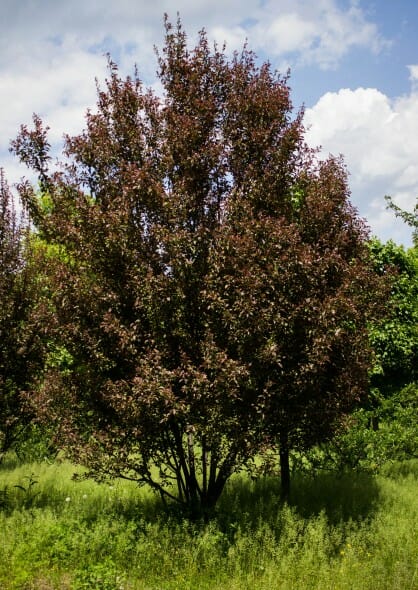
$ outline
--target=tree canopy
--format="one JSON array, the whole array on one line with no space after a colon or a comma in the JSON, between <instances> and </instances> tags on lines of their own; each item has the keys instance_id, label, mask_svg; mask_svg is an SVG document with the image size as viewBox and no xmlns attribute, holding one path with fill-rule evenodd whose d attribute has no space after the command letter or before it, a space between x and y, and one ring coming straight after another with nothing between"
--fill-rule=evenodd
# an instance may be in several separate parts
<instances>
[{"instance_id":1,"label":"tree canopy","mask_svg":"<svg viewBox=\"0 0 418 590\"><path fill-rule=\"evenodd\" d=\"M190 49L180 21L175 28L166 20L165 44L158 57L162 97L143 87L137 74L122 80L112 60L104 89L99 87L97 109L86 114L86 128L79 136L66 138L64 156L57 170L51 172L47 130L36 115L32 131L24 125L12 146L18 157L38 173L43 202L28 183L21 183L20 194L42 239L59 253L49 261L51 332L55 345L67 355L66 367L50 366L38 395L38 409L55 420L67 449L97 476L119 476L150 484L156 491L197 511L212 509L230 475L263 447L280 443L282 456L294 445L309 445L330 435L338 419L366 394L371 352L368 345L367 322L379 313L382 285L371 265L366 228L351 205L344 162L334 157L320 163L304 142L303 112L293 112L287 78L273 72L268 64L257 65L256 56L246 49L229 59L223 50L210 48L204 31L194 49Z\"/></svg>"},{"instance_id":2,"label":"tree canopy","mask_svg":"<svg viewBox=\"0 0 418 590\"><path fill-rule=\"evenodd\" d=\"M23 215L19 216L15 210L13 198L2 170L0 170L0 343L0 457L16 442L33 418L33 412L24 399L24 393L30 390L42 368L43 360L43 330L32 314L37 304L37 294L35 257L27 238L27 224Z\"/></svg>"},{"instance_id":3,"label":"tree canopy","mask_svg":"<svg viewBox=\"0 0 418 590\"><path fill-rule=\"evenodd\" d=\"M385 395L417 379L418 355L418 246L407 250L391 241L384 244L375 239L370 245L376 271L383 275L388 274L391 278L391 290L385 317L373 325L371 331L371 341L376 357L372 378L372 385Z\"/></svg>"}]
</instances>

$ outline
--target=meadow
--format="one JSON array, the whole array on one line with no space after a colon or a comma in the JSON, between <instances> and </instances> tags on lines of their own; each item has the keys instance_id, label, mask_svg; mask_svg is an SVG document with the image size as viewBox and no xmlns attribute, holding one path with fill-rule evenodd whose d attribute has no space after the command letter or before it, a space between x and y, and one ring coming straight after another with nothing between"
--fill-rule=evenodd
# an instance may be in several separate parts
<instances>
[{"instance_id":1,"label":"meadow","mask_svg":"<svg viewBox=\"0 0 418 590\"><path fill-rule=\"evenodd\" d=\"M5 590L187 590L306 590L386 590L413 590L418 588L418 460L389 465L378 475L359 473L307 475L294 476L291 504L281 504L278 478L268 477L254 481L244 475L234 477L223 494L216 515L209 523L189 522L174 510L167 512L149 490L128 482L97 483L87 480L75 482L72 478L75 468L67 462L20 463L11 456L0 467L0 589Z\"/></svg>"}]
</instances>

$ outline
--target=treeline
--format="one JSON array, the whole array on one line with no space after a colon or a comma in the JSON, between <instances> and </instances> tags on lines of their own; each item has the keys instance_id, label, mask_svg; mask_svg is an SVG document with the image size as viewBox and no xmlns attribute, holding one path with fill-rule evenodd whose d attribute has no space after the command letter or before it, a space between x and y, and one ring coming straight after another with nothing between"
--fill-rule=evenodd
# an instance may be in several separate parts
<instances>
[{"instance_id":1,"label":"treeline","mask_svg":"<svg viewBox=\"0 0 418 590\"><path fill-rule=\"evenodd\" d=\"M122 80L113 61L104 88L98 88L97 109L86 114L86 129L79 136L66 138L62 160L53 165L46 127L36 115L31 129L23 125L11 150L39 176L38 188L24 181L18 188L26 218L17 219L7 182L1 176L0 233L0 441L2 454L25 437L25 432L46 429L52 445L88 467L93 478L120 477L150 485L166 501L175 501L194 514L211 512L231 474L258 458L279 455L283 497L290 495L290 455L312 464L341 460L344 444L353 463L361 450L344 437L364 423L370 433L404 408L409 420L416 405L416 386L401 390L417 378L417 250L371 240L364 224L350 203L346 169L339 158L320 161L304 141L303 112L293 113L288 82L246 49L228 59L224 50L210 48L204 31L192 51L179 21L174 28L167 20L165 44L158 58L162 98L143 86L137 74ZM414 446L403 449L407 455L417 453Z\"/></svg>"}]
</instances>

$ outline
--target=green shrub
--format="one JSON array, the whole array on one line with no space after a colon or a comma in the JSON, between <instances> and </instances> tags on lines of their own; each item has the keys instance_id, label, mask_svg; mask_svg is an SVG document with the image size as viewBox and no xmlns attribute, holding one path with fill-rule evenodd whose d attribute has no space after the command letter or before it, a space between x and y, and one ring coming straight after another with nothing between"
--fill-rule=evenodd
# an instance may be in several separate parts
<instances>
[{"instance_id":1,"label":"green shrub","mask_svg":"<svg viewBox=\"0 0 418 590\"><path fill-rule=\"evenodd\" d=\"M378 405L373 410L359 409L349 418L348 425L331 441L325 444L317 446L304 453L294 453L292 457L294 471L314 474L325 470L329 471L360 470L376 473L383 468L386 463L406 461L410 459L418 458L418 383L411 383L389 397L380 399Z\"/></svg>"}]
</instances>

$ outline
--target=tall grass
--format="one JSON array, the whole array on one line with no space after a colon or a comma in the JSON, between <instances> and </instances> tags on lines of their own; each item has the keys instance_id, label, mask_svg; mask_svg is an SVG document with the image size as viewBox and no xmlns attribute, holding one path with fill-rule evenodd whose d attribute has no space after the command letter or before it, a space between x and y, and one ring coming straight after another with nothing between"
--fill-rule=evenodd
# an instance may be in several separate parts
<instances>
[{"instance_id":1,"label":"tall grass","mask_svg":"<svg viewBox=\"0 0 418 590\"><path fill-rule=\"evenodd\" d=\"M281 505L277 479L268 478L253 482L245 477L235 477L221 498L216 517L208 524L188 522L173 512L168 514L149 490L124 482L100 485L90 481L75 482L70 478L75 469L68 463L19 465L8 462L0 468L0 589L5 590L50 590L55 589L128 590L221 589L238 590L310 589L409 590L418 589L418 496L417 492L418 462L406 463L379 476L356 474L295 478L291 505Z\"/></svg>"}]
</instances>

